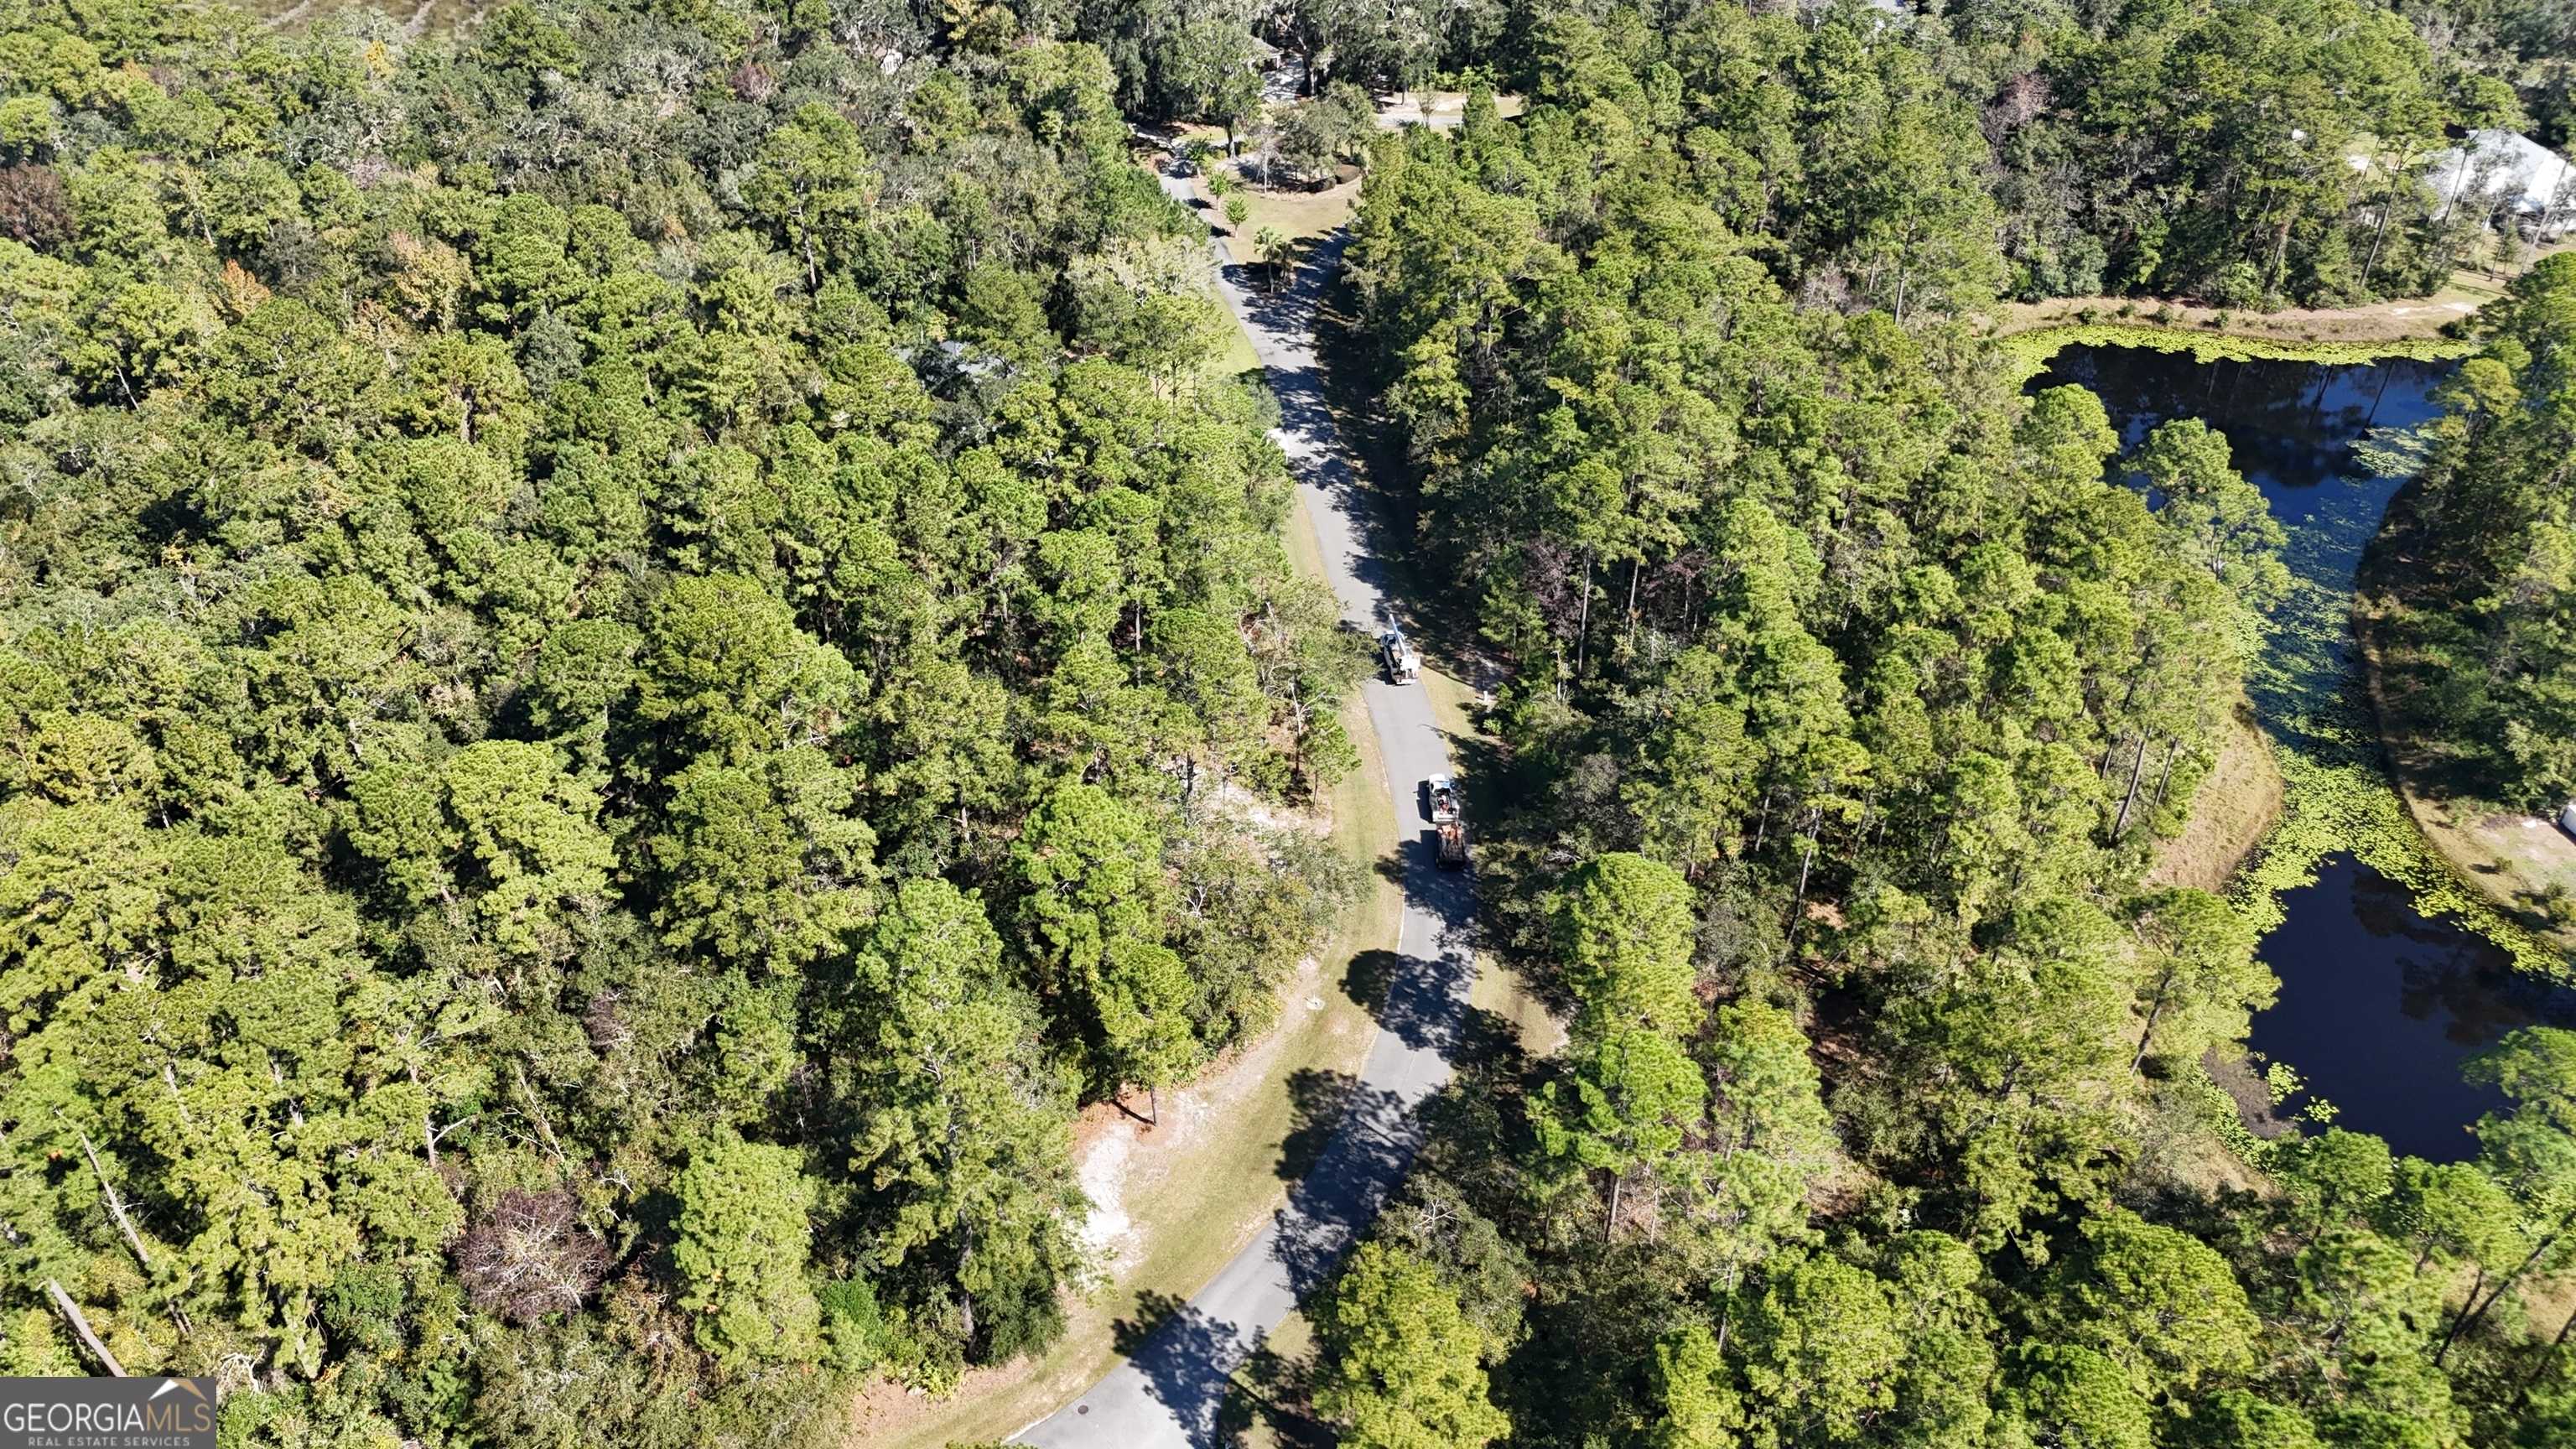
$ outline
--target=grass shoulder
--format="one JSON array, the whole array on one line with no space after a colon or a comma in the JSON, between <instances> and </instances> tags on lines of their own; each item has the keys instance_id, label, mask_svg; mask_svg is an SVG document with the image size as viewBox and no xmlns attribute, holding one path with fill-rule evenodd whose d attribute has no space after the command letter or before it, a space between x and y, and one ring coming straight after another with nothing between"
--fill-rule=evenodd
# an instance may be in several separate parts
<instances>
[{"instance_id":1,"label":"grass shoulder","mask_svg":"<svg viewBox=\"0 0 2576 1449\"><path fill-rule=\"evenodd\" d=\"M2485 271L2463 265L2435 295L2335 309L2285 309L2271 312L2213 307L2168 300L2097 296L1999 304L1992 315L1994 333L2029 371L2036 373L2057 350L2075 344L2132 346L2192 354L2196 360L2278 360L2333 364L2365 363L2395 357L2429 360L2467 355L2474 347L2457 336L2480 308L2504 294L2504 284Z\"/></svg>"}]
</instances>

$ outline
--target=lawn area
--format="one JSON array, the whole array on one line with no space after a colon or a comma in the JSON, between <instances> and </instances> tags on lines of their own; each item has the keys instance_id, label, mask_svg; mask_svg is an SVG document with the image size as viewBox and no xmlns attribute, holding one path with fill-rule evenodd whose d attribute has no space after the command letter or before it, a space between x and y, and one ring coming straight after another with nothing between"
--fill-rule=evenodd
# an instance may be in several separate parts
<instances>
[{"instance_id":1,"label":"lawn area","mask_svg":"<svg viewBox=\"0 0 2576 1449\"><path fill-rule=\"evenodd\" d=\"M1257 261L1249 241L1266 226L1294 239L1307 240L1323 236L1348 223L1356 210L1361 180L1356 171L1330 187L1311 189L1294 185L1267 187L1258 183L1259 169L1246 157L1232 161L1211 157L1210 166L1227 168L1230 174L1240 174L1238 168L1251 168L1233 194L1245 200L1248 213L1241 227L1230 227L1226 221L1224 204L1209 191L1205 172L1192 179L1191 188L1206 221L1216 231L1230 259L1241 265ZM1204 140L1222 149L1225 134L1217 127L1199 125L1178 127L1177 135ZM1146 165L1157 165L1160 158L1148 156Z\"/></svg>"},{"instance_id":2,"label":"lawn area","mask_svg":"<svg viewBox=\"0 0 2576 1449\"><path fill-rule=\"evenodd\" d=\"M1243 181L1237 193L1247 202L1248 213L1242 226L1229 233L1222 204L1207 190L1205 175L1193 180L1193 191L1206 208L1204 215L1227 242L1228 257L1240 264L1254 261L1249 239L1267 226L1297 240L1320 238L1349 223L1358 203L1361 179L1358 167L1345 164L1341 177L1331 187L1311 188L1293 184L1274 187L1266 184L1254 152L1248 145L1240 158L1212 161ZM1443 129L1458 125L1467 99L1464 91L1421 91L1381 100L1378 125L1391 130L1408 124ZM1202 140L1222 151L1228 138L1220 126L1186 123L1174 129L1177 137ZM1496 111L1506 118L1520 115L1527 105L1522 96L1497 96Z\"/></svg>"},{"instance_id":3,"label":"lawn area","mask_svg":"<svg viewBox=\"0 0 2576 1449\"><path fill-rule=\"evenodd\" d=\"M2564 926L2542 929L2551 892L2576 895L2576 846L2554 821L2471 799L2429 796L2401 771L2401 791L2417 823L2436 850L2466 878L2551 941L2565 955L2576 960L2576 931Z\"/></svg>"},{"instance_id":4,"label":"lawn area","mask_svg":"<svg viewBox=\"0 0 2576 1449\"><path fill-rule=\"evenodd\" d=\"M2431 297L2391 301L2344 309L2289 309L2268 313L2145 299L2102 296L2052 299L2034 303L2010 302L1997 306L1998 334L2006 336L2050 327L2108 324L2243 338L2282 344L2368 344L2437 338L2446 326L2466 318L2503 293L2505 282L2481 269L2466 265L2454 271L2447 285ZM2562 241L2540 251L2543 256L2576 242Z\"/></svg>"},{"instance_id":5,"label":"lawn area","mask_svg":"<svg viewBox=\"0 0 2576 1449\"><path fill-rule=\"evenodd\" d=\"M1247 181L1235 194L1245 198L1249 212L1241 228L1225 227L1222 203L1211 202L1210 218L1225 237L1229 254L1240 264L1256 260L1249 243L1263 228L1274 228L1292 239L1307 240L1322 237L1347 224L1355 213L1361 185L1360 177L1354 176L1325 189L1309 191L1291 186L1268 190ZM1193 183L1201 196L1206 196L1204 176Z\"/></svg>"},{"instance_id":6,"label":"lawn area","mask_svg":"<svg viewBox=\"0 0 2576 1449\"><path fill-rule=\"evenodd\" d=\"M1316 958L1288 985L1280 1026L1191 1087L1163 1095L1164 1127L1148 1132L1107 1105L1090 1109L1077 1132L1083 1182L1099 1204L1093 1230L1125 1248L1095 1291L1072 1309L1066 1334L1046 1356L969 1373L953 1395L936 1402L882 1383L860 1397L847 1443L878 1449L940 1449L952 1441L1001 1440L1074 1398L1116 1364L1118 1328L1150 1297L1187 1299L1243 1248L1284 1202L1290 1138L1306 1125L1292 1082L1312 1073L1356 1075L1375 1035L1374 1021L1341 987L1345 965L1361 950L1393 950L1401 908L1401 889L1375 868L1396 836L1396 817L1364 705L1355 691L1342 715L1362 763L1333 790L1329 803L1333 840L1364 872L1362 893ZM1288 523L1287 543L1302 569L1320 568L1313 535L1301 509Z\"/></svg>"},{"instance_id":7,"label":"lawn area","mask_svg":"<svg viewBox=\"0 0 2576 1449\"><path fill-rule=\"evenodd\" d=\"M1434 129L1447 129L1461 124L1468 93L1462 90L1426 90L1401 93L1383 100L1379 107L1378 122L1382 128L1394 129L1407 125L1424 125ZM1495 97L1497 114L1507 119L1519 116L1527 109L1526 97L1505 93Z\"/></svg>"}]
</instances>

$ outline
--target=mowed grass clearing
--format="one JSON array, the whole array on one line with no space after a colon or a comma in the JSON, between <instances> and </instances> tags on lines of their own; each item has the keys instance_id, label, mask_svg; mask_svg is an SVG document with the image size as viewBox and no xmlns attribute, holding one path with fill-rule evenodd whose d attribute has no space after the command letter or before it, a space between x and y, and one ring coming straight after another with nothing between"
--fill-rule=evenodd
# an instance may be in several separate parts
<instances>
[{"instance_id":1,"label":"mowed grass clearing","mask_svg":"<svg viewBox=\"0 0 2576 1449\"><path fill-rule=\"evenodd\" d=\"M1242 266L1258 262L1251 240L1267 227L1293 239L1310 242L1347 224L1356 213L1361 182L1357 168L1344 167L1349 174L1331 186L1312 189L1291 183L1274 187L1258 184L1259 168L1246 157L1230 161L1219 155L1209 159L1209 168L1250 168L1232 194L1246 202L1247 214L1240 227L1227 222L1225 202L1209 192L1205 168L1190 179L1202 218L1216 231L1229 259ZM1222 151L1226 139L1222 129L1201 124L1179 127L1179 136L1204 140ZM1148 167L1159 165L1159 156L1145 158Z\"/></svg>"},{"instance_id":2,"label":"mowed grass clearing","mask_svg":"<svg viewBox=\"0 0 2576 1449\"><path fill-rule=\"evenodd\" d=\"M2453 271L2446 284L2430 297L2394 300L2341 309L2286 309L2274 312L2221 308L2146 298L2098 296L2001 303L1996 307L1997 335L2006 336L2045 328L2098 323L2239 338L2292 346L2303 343L2368 345L2440 338L2449 325L2472 317L2478 309L2504 295L2506 280L2478 265L2464 264ZM2519 272L2541 257L2576 245L2576 241L2562 240L2530 253L2511 270Z\"/></svg>"}]
</instances>

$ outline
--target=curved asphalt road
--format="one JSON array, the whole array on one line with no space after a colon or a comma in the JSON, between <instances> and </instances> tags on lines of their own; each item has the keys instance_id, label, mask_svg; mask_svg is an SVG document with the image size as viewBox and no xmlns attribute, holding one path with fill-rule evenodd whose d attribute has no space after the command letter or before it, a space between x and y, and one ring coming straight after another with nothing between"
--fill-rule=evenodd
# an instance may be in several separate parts
<instances>
[{"instance_id":1,"label":"curved asphalt road","mask_svg":"<svg viewBox=\"0 0 2576 1449\"><path fill-rule=\"evenodd\" d=\"M1229 1376L1308 1291L1319 1285L1399 1180L1422 1136L1414 1108L1448 1081L1474 969L1467 939L1473 900L1463 875L1438 871L1418 792L1421 780L1453 766L1421 685L1395 686L1373 676L1362 689L1405 837L1399 840L1405 905L1379 1032L1338 1131L1274 1220L1183 1308L1156 1325L1120 1365L1073 1403L1015 1435L1015 1442L1051 1449L1212 1449ZM1373 634L1394 612L1385 570L1366 543L1377 523L1341 449L1314 352L1315 306L1345 238L1337 236L1276 295L1219 256L1219 289L1252 341L1284 416L1274 436L1288 455L1344 618ZM1187 181L1165 174L1163 187L1186 205L1192 200Z\"/></svg>"}]
</instances>

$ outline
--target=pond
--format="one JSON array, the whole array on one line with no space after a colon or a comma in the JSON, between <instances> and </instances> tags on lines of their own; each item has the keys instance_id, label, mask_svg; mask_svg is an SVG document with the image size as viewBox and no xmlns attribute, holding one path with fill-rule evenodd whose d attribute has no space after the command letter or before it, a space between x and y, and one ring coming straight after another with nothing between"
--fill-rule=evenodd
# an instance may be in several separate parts
<instances>
[{"instance_id":1,"label":"pond","mask_svg":"<svg viewBox=\"0 0 2576 1449\"><path fill-rule=\"evenodd\" d=\"M2260 954L2284 981L2278 1004L2256 1018L2253 1047L2300 1070L2313 1093L2336 1106L2338 1124L2379 1134L2399 1151L2438 1161L2473 1156L2476 1144L2464 1129L2484 1113L2506 1105L2501 1091L2468 1083L2460 1074L2469 1057L2513 1028L2530 1025L2576 1027L2576 993L2517 970L2506 951L2444 919L2427 919L2404 886L2346 854L2329 858L2314 883L2285 892L2286 924L2265 939Z\"/></svg>"},{"instance_id":2,"label":"pond","mask_svg":"<svg viewBox=\"0 0 2576 1449\"><path fill-rule=\"evenodd\" d=\"M2348 624L2355 572L2403 478L2374 476L2355 463L2354 444L2373 428L2409 428L2439 412L2430 395L2454 364L2396 360L2370 365L2195 360L2190 354L2077 346L2061 351L2033 387L2076 382L2096 392L2129 445L2166 419L2198 417L2228 436L2236 466L2260 488L2290 535L2284 556L2296 580L2247 684L2258 718L2275 743L2288 787L2288 819L2267 845L2269 872L2291 879L2314 868L2315 882L2281 890L2259 954L2282 980L2279 1004L2255 1017L2249 1045L2259 1054L2293 1067L2341 1125L2382 1135L2396 1150L2443 1161L2468 1158L2476 1145L2463 1129L2502 1098L2460 1078L2466 1058L2519 1024L2576 1024L2576 992L2518 972L2507 953L2448 914L2427 910L2417 891L2438 877L2388 783L2371 728Z\"/></svg>"}]
</instances>

